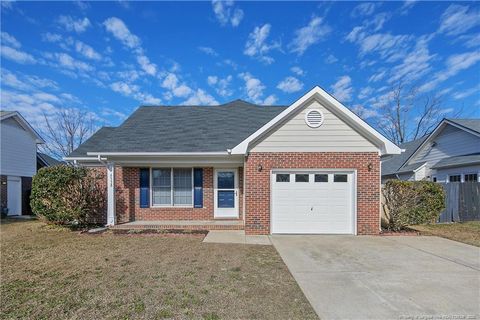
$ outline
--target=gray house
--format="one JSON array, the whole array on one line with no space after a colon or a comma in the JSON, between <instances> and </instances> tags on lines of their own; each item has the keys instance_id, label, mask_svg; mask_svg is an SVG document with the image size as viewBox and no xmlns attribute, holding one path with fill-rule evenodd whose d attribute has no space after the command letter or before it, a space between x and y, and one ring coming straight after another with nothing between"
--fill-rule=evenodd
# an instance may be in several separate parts
<instances>
[{"instance_id":1,"label":"gray house","mask_svg":"<svg viewBox=\"0 0 480 320\"><path fill-rule=\"evenodd\" d=\"M382 182L391 179L397 179L413 181L426 180L445 183L452 182L462 182L479 181L480 173L480 119L443 119L430 135L399 146L406 151L401 154L382 157Z\"/></svg>"}]
</instances>

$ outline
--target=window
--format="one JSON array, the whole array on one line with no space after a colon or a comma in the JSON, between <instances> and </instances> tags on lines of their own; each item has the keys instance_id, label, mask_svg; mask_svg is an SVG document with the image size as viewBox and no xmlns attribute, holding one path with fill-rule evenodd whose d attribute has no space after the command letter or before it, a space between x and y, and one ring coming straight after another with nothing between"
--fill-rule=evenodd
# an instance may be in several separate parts
<instances>
[{"instance_id":1,"label":"window","mask_svg":"<svg viewBox=\"0 0 480 320\"><path fill-rule=\"evenodd\" d=\"M290 174L276 174L276 182L290 182Z\"/></svg>"},{"instance_id":2,"label":"window","mask_svg":"<svg viewBox=\"0 0 480 320\"><path fill-rule=\"evenodd\" d=\"M152 205L167 206L190 206L193 202L192 192L193 188L192 183L192 168L160 168L158 169L152 169Z\"/></svg>"},{"instance_id":3,"label":"window","mask_svg":"<svg viewBox=\"0 0 480 320\"><path fill-rule=\"evenodd\" d=\"M478 174L474 173L476 174L465 174L464 177L464 181L467 182L477 182L478 180Z\"/></svg>"},{"instance_id":4,"label":"window","mask_svg":"<svg viewBox=\"0 0 480 320\"><path fill-rule=\"evenodd\" d=\"M314 179L315 182L328 182L328 174L315 174Z\"/></svg>"},{"instance_id":5,"label":"window","mask_svg":"<svg viewBox=\"0 0 480 320\"><path fill-rule=\"evenodd\" d=\"M437 178L435 175L433 178L432 176L432 181L435 182L437 182Z\"/></svg>"},{"instance_id":6,"label":"window","mask_svg":"<svg viewBox=\"0 0 480 320\"><path fill-rule=\"evenodd\" d=\"M309 182L309 174L296 174L295 177L295 182Z\"/></svg>"},{"instance_id":7,"label":"window","mask_svg":"<svg viewBox=\"0 0 480 320\"><path fill-rule=\"evenodd\" d=\"M450 175L449 178L449 182L461 182L461 175Z\"/></svg>"},{"instance_id":8,"label":"window","mask_svg":"<svg viewBox=\"0 0 480 320\"><path fill-rule=\"evenodd\" d=\"M346 174L334 174L334 182L348 182L348 175Z\"/></svg>"}]
</instances>

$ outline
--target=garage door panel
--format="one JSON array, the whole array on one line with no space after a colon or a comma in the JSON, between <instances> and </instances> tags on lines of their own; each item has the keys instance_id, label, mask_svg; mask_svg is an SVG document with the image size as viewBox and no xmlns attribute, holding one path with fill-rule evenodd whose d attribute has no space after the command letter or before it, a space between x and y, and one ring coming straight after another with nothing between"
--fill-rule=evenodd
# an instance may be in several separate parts
<instances>
[{"instance_id":1,"label":"garage door panel","mask_svg":"<svg viewBox=\"0 0 480 320\"><path fill-rule=\"evenodd\" d=\"M353 172L325 172L320 169L317 171L312 171L308 173L309 177L309 182L295 182L295 176L296 172L283 171L278 173L290 175L290 182L276 182L275 173L272 179L272 233L320 233L343 234L350 234L354 233L354 214L353 205L354 193ZM347 175L347 182L334 182L334 174ZM327 174L328 176L328 182L315 181L315 174L321 174L324 181ZM300 174L307 174L305 171Z\"/></svg>"}]
</instances>

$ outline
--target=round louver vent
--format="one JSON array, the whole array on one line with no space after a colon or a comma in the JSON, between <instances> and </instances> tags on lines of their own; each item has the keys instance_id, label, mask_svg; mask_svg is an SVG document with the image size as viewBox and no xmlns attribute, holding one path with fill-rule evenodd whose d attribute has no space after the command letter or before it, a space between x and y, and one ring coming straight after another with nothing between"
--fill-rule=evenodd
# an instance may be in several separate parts
<instances>
[{"instance_id":1,"label":"round louver vent","mask_svg":"<svg viewBox=\"0 0 480 320\"><path fill-rule=\"evenodd\" d=\"M311 110L306 113L305 117L305 121L307 125L313 128L316 128L322 125L324 118L323 114L320 110L314 109L316 110Z\"/></svg>"}]
</instances>

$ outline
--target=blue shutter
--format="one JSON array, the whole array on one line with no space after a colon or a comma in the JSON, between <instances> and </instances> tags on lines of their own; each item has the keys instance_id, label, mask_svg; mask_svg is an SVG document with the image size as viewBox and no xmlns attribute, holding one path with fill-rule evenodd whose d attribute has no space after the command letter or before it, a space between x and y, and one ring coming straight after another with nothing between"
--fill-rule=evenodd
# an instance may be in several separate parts
<instances>
[{"instance_id":1,"label":"blue shutter","mask_svg":"<svg viewBox=\"0 0 480 320\"><path fill-rule=\"evenodd\" d=\"M203 206L203 169L201 168L194 168L194 207L197 208L202 208Z\"/></svg>"},{"instance_id":2,"label":"blue shutter","mask_svg":"<svg viewBox=\"0 0 480 320\"><path fill-rule=\"evenodd\" d=\"M141 168L140 171L140 207L143 208L148 208L149 206L150 190L149 173L150 173L148 168Z\"/></svg>"}]
</instances>

